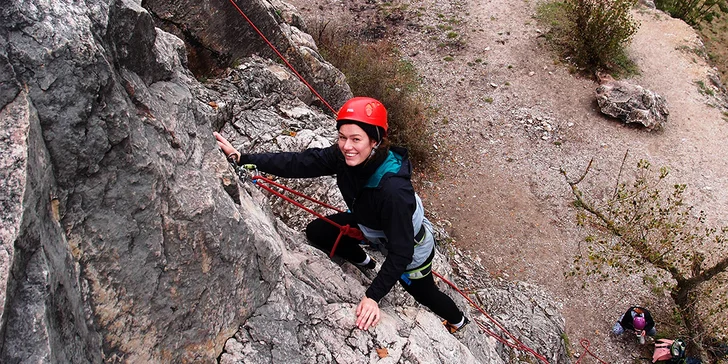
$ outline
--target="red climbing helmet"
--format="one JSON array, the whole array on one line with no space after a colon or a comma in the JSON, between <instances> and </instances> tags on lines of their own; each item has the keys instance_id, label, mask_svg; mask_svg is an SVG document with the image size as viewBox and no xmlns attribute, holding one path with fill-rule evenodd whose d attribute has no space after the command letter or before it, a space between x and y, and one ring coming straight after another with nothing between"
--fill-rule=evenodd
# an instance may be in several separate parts
<instances>
[{"instance_id":1,"label":"red climbing helmet","mask_svg":"<svg viewBox=\"0 0 728 364\"><path fill-rule=\"evenodd\" d=\"M388 129L387 112L383 104L377 100L369 97L354 97L346 102L340 109L337 114L337 121L344 120L350 120L381 127L384 131L386 133Z\"/></svg>"},{"instance_id":2,"label":"red climbing helmet","mask_svg":"<svg viewBox=\"0 0 728 364\"><path fill-rule=\"evenodd\" d=\"M645 328L646 324L645 318L642 316L635 316L633 320L633 325L636 330L642 330Z\"/></svg>"}]
</instances>

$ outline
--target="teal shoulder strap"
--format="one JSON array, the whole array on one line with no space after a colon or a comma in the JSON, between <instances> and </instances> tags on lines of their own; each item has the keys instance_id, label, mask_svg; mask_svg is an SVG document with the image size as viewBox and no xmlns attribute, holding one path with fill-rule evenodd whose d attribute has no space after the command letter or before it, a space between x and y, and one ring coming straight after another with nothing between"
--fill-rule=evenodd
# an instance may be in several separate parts
<instances>
[{"instance_id":1,"label":"teal shoulder strap","mask_svg":"<svg viewBox=\"0 0 728 364\"><path fill-rule=\"evenodd\" d=\"M397 173L401 167L402 163L402 156L393 152L390 150L385 160L370 177L364 187L367 188L373 188L378 186L382 178L385 174L390 172Z\"/></svg>"}]
</instances>

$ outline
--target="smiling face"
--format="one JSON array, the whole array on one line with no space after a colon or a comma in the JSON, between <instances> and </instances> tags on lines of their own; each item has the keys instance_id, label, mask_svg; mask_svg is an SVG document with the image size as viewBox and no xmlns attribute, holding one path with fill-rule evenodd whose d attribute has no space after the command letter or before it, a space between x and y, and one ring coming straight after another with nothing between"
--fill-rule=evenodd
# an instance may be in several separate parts
<instances>
[{"instance_id":1,"label":"smiling face","mask_svg":"<svg viewBox=\"0 0 728 364\"><path fill-rule=\"evenodd\" d=\"M354 124L343 124L339 129L338 146L345 158L346 164L349 166L356 166L364 162L369 156L372 150L376 144L375 140L369 138L362 128Z\"/></svg>"}]
</instances>

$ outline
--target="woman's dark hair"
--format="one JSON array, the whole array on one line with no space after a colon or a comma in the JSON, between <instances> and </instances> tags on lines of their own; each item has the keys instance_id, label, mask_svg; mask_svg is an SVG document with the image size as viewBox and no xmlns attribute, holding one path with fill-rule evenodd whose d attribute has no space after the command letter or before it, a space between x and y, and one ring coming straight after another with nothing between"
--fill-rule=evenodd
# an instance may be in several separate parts
<instances>
[{"instance_id":1,"label":"woman's dark hair","mask_svg":"<svg viewBox=\"0 0 728 364\"><path fill-rule=\"evenodd\" d=\"M342 125L349 124L353 124L358 126L367 134L369 138L374 140L378 142L382 140L386 135L386 133L383 128L374 125L361 122L353 120L344 119L338 120L336 126L338 131Z\"/></svg>"},{"instance_id":2,"label":"woman's dark hair","mask_svg":"<svg viewBox=\"0 0 728 364\"><path fill-rule=\"evenodd\" d=\"M378 144L375 154L370 158L371 163L377 163L382 161L386 158L388 153L391 146L389 139L385 136Z\"/></svg>"}]
</instances>

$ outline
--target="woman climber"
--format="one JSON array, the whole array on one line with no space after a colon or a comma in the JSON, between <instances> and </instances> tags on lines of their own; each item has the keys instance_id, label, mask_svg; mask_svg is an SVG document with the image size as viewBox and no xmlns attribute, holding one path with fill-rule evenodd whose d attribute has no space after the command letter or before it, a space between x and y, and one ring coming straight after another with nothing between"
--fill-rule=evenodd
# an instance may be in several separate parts
<instances>
[{"instance_id":1,"label":"woman climber","mask_svg":"<svg viewBox=\"0 0 728 364\"><path fill-rule=\"evenodd\" d=\"M260 171L288 178L307 178L336 174L337 184L350 212L329 215L329 219L341 225L359 226L368 241L384 249L387 257L356 308L356 325L363 330L376 325L381 318L378 302L389 292L397 281L419 302L444 319L443 324L453 334L469 322L451 298L439 290L434 282L431 267L436 250L431 224L424 216L423 206L411 183L411 166L406 149L391 146L387 137L388 126L386 109L378 100L365 97L356 97L346 101L337 114L338 143L326 148L313 148L300 152L241 154L220 134L214 133L218 144L229 160L238 164L255 164ZM325 252L330 252L340 232L339 228L319 218L306 226L306 234L312 245ZM334 253L363 269L374 269L377 263L360 247L360 241L343 235Z\"/></svg>"},{"instance_id":2,"label":"woman climber","mask_svg":"<svg viewBox=\"0 0 728 364\"><path fill-rule=\"evenodd\" d=\"M645 344L645 334L653 338L656 334L655 323L649 311L645 308L635 306L629 308L620 318L613 327L613 333L616 335L621 335L626 330L631 330L637 335L641 344Z\"/></svg>"}]
</instances>

